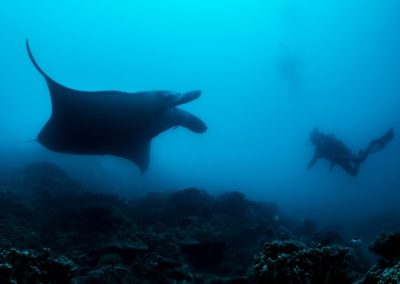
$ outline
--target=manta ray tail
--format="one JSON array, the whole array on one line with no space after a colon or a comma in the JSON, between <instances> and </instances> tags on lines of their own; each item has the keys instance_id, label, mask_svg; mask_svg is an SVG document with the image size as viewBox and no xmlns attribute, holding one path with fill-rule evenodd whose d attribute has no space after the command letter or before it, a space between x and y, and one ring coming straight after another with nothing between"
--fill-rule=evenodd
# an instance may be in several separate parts
<instances>
[{"instance_id":1,"label":"manta ray tail","mask_svg":"<svg viewBox=\"0 0 400 284\"><path fill-rule=\"evenodd\" d=\"M22 144L35 142L39 140L37 139L29 139L31 140L27 140L19 142L18 144Z\"/></svg>"}]
</instances>

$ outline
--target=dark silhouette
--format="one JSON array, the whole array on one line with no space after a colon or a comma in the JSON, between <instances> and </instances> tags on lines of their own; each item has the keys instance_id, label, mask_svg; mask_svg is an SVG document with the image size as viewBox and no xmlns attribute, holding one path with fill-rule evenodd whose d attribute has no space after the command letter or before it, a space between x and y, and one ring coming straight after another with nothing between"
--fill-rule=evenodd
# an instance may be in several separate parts
<instances>
[{"instance_id":1,"label":"dark silhouette","mask_svg":"<svg viewBox=\"0 0 400 284\"><path fill-rule=\"evenodd\" d=\"M330 170L332 170L334 165L338 165L350 175L353 176L357 176L360 165L365 161L369 154L377 152L381 150L393 139L394 135L393 129L391 128L382 136L377 139L372 140L366 150L360 150L358 154L353 154L349 148L340 140L333 135L328 135L321 132L315 127L310 134L310 139L315 148L314 156L308 165L308 169L310 169L314 166L318 159L325 159L330 161Z\"/></svg>"},{"instance_id":2,"label":"dark silhouette","mask_svg":"<svg viewBox=\"0 0 400 284\"><path fill-rule=\"evenodd\" d=\"M286 85L288 93L291 95L299 95L301 91L302 80L301 76L302 62L298 55L291 50L289 48L286 44L282 43L280 46L280 50L281 54L278 58L277 67L282 79Z\"/></svg>"},{"instance_id":3,"label":"dark silhouette","mask_svg":"<svg viewBox=\"0 0 400 284\"><path fill-rule=\"evenodd\" d=\"M50 93L52 105L52 113L50 118L39 134L37 140L44 146L53 151L72 154L113 155L127 159L137 164L143 173L148 169L151 139L172 127L182 126L196 133L202 133L206 131L207 127L203 121L188 112L177 108L176 106L192 101L200 97L202 91L194 91L182 94L169 91L159 91L128 93L117 91L95 91L91 92L75 90L61 85L48 76L38 65L33 57L27 40L26 45L29 56L36 69L43 75L47 83Z\"/></svg>"}]
</instances>

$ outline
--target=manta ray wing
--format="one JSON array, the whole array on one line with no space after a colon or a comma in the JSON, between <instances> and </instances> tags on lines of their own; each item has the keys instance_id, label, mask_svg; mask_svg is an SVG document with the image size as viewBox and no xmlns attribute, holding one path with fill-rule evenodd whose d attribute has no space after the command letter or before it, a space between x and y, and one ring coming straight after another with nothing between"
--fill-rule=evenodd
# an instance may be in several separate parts
<instances>
[{"instance_id":1,"label":"manta ray wing","mask_svg":"<svg viewBox=\"0 0 400 284\"><path fill-rule=\"evenodd\" d=\"M113 149L111 151L112 154L119 157L126 159L134 163L138 166L142 173L146 172L149 166L151 142L149 141L136 146L132 146L132 144L129 144L125 147L119 145Z\"/></svg>"}]
</instances>

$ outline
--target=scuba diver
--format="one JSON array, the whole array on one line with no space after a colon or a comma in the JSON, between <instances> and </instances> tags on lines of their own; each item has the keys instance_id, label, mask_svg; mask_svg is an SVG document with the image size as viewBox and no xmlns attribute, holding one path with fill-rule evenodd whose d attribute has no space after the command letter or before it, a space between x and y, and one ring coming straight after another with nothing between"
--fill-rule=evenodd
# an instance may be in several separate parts
<instances>
[{"instance_id":1,"label":"scuba diver","mask_svg":"<svg viewBox=\"0 0 400 284\"><path fill-rule=\"evenodd\" d=\"M314 156L308 165L308 169L311 169L316 163L318 159L325 159L330 161L330 170L333 170L334 165L338 165L350 175L354 177L358 174L360 164L364 162L369 154L377 152L381 150L393 139L394 135L393 129L391 128L382 136L371 141L366 150L360 150L358 154L353 154L349 148L340 140L333 135L328 135L321 132L316 128L310 132L310 139L315 148Z\"/></svg>"}]
</instances>

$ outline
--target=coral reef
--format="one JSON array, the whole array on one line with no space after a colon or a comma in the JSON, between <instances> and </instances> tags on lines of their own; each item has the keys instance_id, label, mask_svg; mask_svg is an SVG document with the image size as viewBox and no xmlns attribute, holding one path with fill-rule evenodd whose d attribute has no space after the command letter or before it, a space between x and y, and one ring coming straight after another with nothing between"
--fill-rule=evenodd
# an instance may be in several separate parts
<instances>
[{"instance_id":1,"label":"coral reef","mask_svg":"<svg viewBox=\"0 0 400 284\"><path fill-rule=\"evenodd\" d=\"M0 283L68 283L77 284L152 283L234 284L257 283L350 283L358 279L360 284L379 283L398 283L400 250L399 245L400 233L383 235L370 246L371 250L383 258L362 277L368 271L361 248L346 242L339 229L321 230L316 223L307 219L299 223L281 213L276 204L250 201L241 192L229 192L215 196L202 189L190 188L168 192L152 192L142 197L131 200L83 187L54 164L43 162L29 165L17 173L1 174L0 179Z\"/></svg>"},{"instance_id":2,"label":"coral reef","mask_svg":"<svg viewBox=\"0 0 400 284\"><path fill-rule=\"evenodd\" d=\"M248 201L243 194L237 192L227 193L220 196L213 196L201 189L191 188L165 193L152 193L134 200L126 200L117 196L86 190L55 165L43 162L30 165L10 178L10 182L0 184L0 246L4 251L0 260L0 274L6 282L16 279L17 283L198 283L246 283L246 274L251 264L251 260L256 250L257 240L263 237L266 225L274 223L273 218L277 211L276 205ZM26 251L27 257L23 265L11 258L14 253L20 260ZM60 277L55 280L54 273Z\"/></svg>"},{"instance_id":3,"label":"coral reef","mask_svg":"<svg viewBox=\"0 0 400 284\"><path fill-rule=\"evenodd\" d=\"M318 248L308 248L304 243L292 241L276 241L265 243L262 252L256 255L254 259L255 263L254 267L256 283L262 284L267 283L300 283L352 283L352 278L350 272L350 267L348 255L350 249L344 248L323 246Z\"/></svg>"},{"instance_id":4,"label":"coral reef","mask_svg":"<svg viewBox=\"0 0 400 284\"><path fill-rule=\"evenodd\" d=\"M31 250L20 250L14 249L6 250L4 249L0 251L0 283L57 283L61 284L66 283L70 283L74 273L78 270L73 261L64 256L54 257L49 249L44 249L40 252L36 252Z\"/></svg>"}]
</instances>

